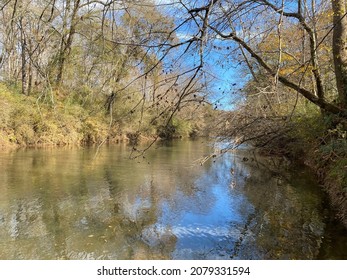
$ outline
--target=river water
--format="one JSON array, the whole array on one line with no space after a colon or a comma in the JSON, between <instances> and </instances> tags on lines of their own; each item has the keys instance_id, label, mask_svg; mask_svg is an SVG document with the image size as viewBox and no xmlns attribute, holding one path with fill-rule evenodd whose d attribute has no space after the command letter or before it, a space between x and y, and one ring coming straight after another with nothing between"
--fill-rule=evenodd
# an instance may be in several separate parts
<instances>
[{"instance_id":1,"label":"river water","mask_svg":"<svg viewBox=\"0 0 347 280\"><path fill-rule=\"evenodd\" d=\"M200 165L199 160L212 152L213 147L202 139L194 141L177 141L157 144L148 151L145 157L130 160L131 147L124 145L103 146L96 152L97 148L66 148L30 149L0 153L0 259L318 259L347 259L347 233L340 225L327 218L332 214L327 207L325 196L309 172L303 168L283 168L279 161L258 158L240 151L223 155Z\"/></svg>"}]
</instances>

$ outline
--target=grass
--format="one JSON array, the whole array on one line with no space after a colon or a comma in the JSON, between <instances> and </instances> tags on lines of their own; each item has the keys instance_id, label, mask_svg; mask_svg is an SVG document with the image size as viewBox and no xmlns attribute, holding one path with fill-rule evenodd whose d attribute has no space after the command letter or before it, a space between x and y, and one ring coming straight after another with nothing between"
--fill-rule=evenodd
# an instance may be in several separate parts
<instances>
[{"instance_id":1,"label":"grass","mask_svg":"<svg viewBox=\"0 0 347 280\"><path fill-rule=\"evenodd\" d=\"M3 84L0 84L0 146L4 147L11 146L66 145L72 144L79 145L85 143L97 143L102 141L109 136L110 130L108 125L109 121L103 110L91 110L73 102L65 103L57 98L54 105L48 101L43 101L34 96L25 96L19 93L14 89L10 88Z\"/></svg>"}]
</instances>

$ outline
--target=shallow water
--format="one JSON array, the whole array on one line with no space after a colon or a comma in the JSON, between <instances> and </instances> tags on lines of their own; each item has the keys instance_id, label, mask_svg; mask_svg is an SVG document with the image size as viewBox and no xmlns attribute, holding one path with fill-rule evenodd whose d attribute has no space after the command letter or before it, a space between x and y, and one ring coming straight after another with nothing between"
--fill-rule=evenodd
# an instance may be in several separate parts
<instances>
[{"instance_id":1,"label":"shallow water","mask_svg":"<svg viewBox=\"0 0 347 280\"><path fill-rule=\"evenodd\" d=\"M31 149L0 153L0 259L316 259L347 259L347 231L325 218L331 214L326 207L324 195L308 171L302 168L289 169L274 161L248 156L245 162L242 152L228 154L210 161L201 166L197 160L211 153L213 148L202 140L160 143L148 152L145 158L129 159L131 147L125 145L103 146L96 155L96 148Z\"/></svg>"}]
</instances>

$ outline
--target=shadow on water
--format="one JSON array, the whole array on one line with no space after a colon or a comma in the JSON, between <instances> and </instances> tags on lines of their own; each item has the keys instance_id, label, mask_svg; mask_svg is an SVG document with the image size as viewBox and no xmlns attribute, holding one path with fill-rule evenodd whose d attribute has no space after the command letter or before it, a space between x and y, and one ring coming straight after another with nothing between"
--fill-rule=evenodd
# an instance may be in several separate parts
<instances>
[{"instance_id":1,"label":"shadow on water","mask_svg":"<svg viewBox=\"0 0 347 280\"><path fill-rule=\"evenodd\" d=\"M323 194L310 172L302 167L291 169L275 160L245 156L243 152L229 153L200 167L196 160L211 153L212 147L201 140L160 143L153 149L149 150L145 159L129 160L131 148L125 145L103 146L95 159L96 148L78 149L74 148L27 150L0 154L0 240L0 259L317 259L347 259L346 231L338 224L326 218L332 214L327 209Z\"/></svg>"}]
</instances>

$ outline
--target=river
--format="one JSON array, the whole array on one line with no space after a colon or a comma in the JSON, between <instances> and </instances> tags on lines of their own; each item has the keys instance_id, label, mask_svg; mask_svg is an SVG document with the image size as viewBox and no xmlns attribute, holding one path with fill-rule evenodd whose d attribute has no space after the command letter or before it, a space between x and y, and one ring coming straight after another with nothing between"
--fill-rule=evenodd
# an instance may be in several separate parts
<instances>
[{"instance_id":1,"label":"river","mask_svg":"<svg viewBox=\"0 0 347 280\"><path fill-rule=\"evenodd\" d=\"M130 159L131 147L125 144L103 146L98 150L94 147L78 148L74 147L29 149L0 153L0 259L307 259L347 259L347 234L341 225L328 218L331 214L325 196L309 171L302 167L292 168L270 158L259 158L241 151L231 152L212 159L200 166L199 160L212 152L213 147L206 140L159 142L147 152L145 157Z\"/></svg>"}]
</instances>

